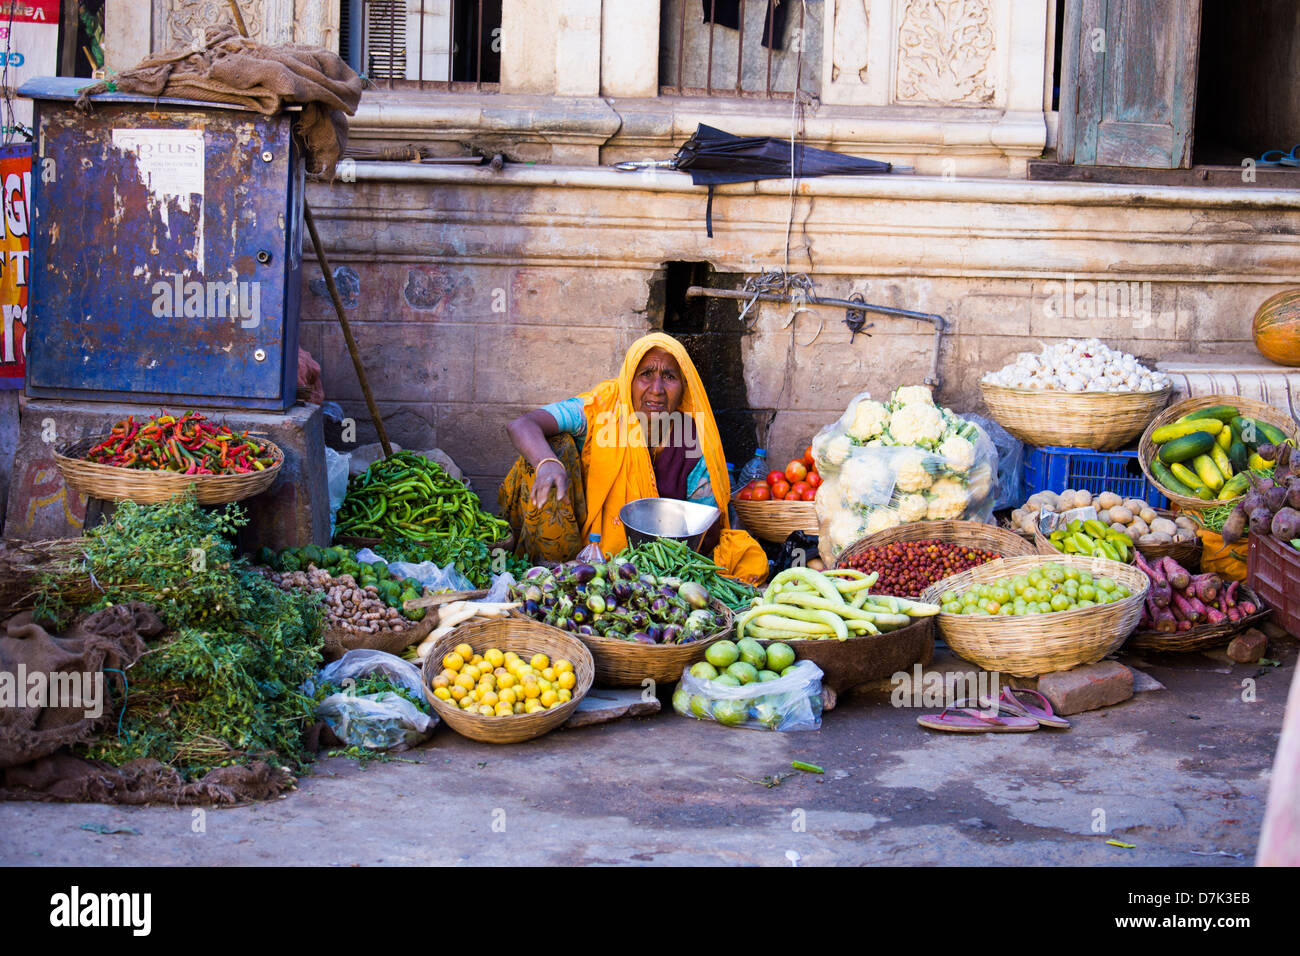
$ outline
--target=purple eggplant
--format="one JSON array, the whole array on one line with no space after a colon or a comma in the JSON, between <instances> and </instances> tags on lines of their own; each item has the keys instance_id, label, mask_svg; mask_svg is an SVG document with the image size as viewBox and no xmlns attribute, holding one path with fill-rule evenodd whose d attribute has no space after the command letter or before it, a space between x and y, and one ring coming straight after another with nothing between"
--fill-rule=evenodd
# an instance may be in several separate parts
<instances>
[{"instance_id":1,"label":"purple eggplant","mask_svg":"<svg viewBox=\"0 0 1300 956\"><path fill-rule=\"evenodd\" d=\"M543 613L541 607L537 601L529 600L524 603L524 613L531 617L539 617Z\"/></svg>"},{"instance_id":2,"label":"purple eggplant","mask_svg":"<svg viewBox=\"0 0 1300 956\"><path fill-rule=\"evenodd\" d=\"M584 605L577 605L572 612L572 619L575 625L581 625L586 623L590 618L590 613Z\"/></svg>"},{"instance_id":3,"label":"purple eggplant","mask_svg":"<svg viewBox=\"0 0 1300 956\"><path fill-rule=\"evenodd\" d=\"M640 643L652 645L656 643L650 635L642 631L637 631L631 635L631 640Z\"/></svg>"},{"instance_id":4,"label":"purple eggplant","mask_svg":"<svg viewBox=\"0 0 1300 956\"><path fill-rule=\"evenodd\" d=\"M666 599L662 597L658 597L649 605L648 611L651 616L656 619L661 619L667 614L671 607Z\"/></svg>"},{"instance_id":5,"label":"purple eggplant","mask_svg":"<svg viewBox=\"0 0 1300 956\"><path fill-rule=\"evenodd\" d=\"M618 571L620 578L626 581L634 581L640 576L634 564L628 563L620 564Z\"/></svg>"},{"instance_id":6,"label":"purple eggplant","mask_svg":"<svg viewBox=\"0 0 1300 956\"><path fill-rule=\"evenodd\" d=\"M664 629L660 624L651 623L646 630L646 633L653 639L655 643L663 643L663 637Z\"/></svg>"},{"instance_id":7,"label":"purple eggplant","mask_svg":"<svg viewBox=\"0 0 1300 956\"><path fill-rule=\"evenodd\" d=\"M577 629L577 633L584 636L595 636L595 630L589 625L582 625Z\"/></svg>"},{"instance_id":8,"label":"purple eggplant","mask_svg":"<svg viewBox=\"0 0 1300 956\"><path fill-rule=\"evenodd\" d=\"M661 643L668 644L675 644L679 642L681 637L681 629L675 622L664 627L661 639Z\"/></svg>"},{"instance_id":9,"label":"purple eggplant","mask_svg":"<svg viewBox=\"0 0 1300 956\"><path fill-rule=\"evenodd\" d=\"M525 580L537 580L545 577L549 577L551 573L548 569L540 566L536 566L529 569L524 576Z\"/></svg>"},{"instance_id":10,"label":"purple eggplant","mask_svg":"<svg viewBox=\"0 0 1300 956\"><path fill-rule=\"evenodd\" d=\"M594 578L596 571L594 567L588 564L580 563L575 566L571 572L572 576L580 584L584 584Z\"/></svg>"},{"instance_id":11,"label":"purple eggplant","mask_svg":"<svg viewBox=\"0 0 1300 956\"><path fill-rule=\"evenodd\" d=\"M699 609L707 607L709 602L709 592L701 585L694 582L686 582L678 590L678 595L694 609Z\"/></svg>"}]
</instances>

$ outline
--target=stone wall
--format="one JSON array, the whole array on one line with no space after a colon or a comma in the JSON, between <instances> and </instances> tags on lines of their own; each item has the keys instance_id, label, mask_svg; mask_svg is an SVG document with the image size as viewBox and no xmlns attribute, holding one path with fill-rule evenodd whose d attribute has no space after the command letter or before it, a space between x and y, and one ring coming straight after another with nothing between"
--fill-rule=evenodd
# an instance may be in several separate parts
<instances>
[{"instance_id":1,"label":"stone wall","mask_svg":"<svg viewBox=\"0 0 1300 956\"><path fill-rule=\"evenodd\" d=\"M791 222L790 270L810 273L821 295L841 297L860 290L871 303L943 314L951 325L941 352L942 401L964 411L977 409L979 374L1051 339L1095 334L1150 361L1175 353L1216 354L1250 350L1250 317L1262 299L1294 281L1300 261L1300 194L1268 191L944 180L916 177L801 181L792 211L786 183L770 182L722 187L714 204L715 238L704 235L705 193L683 174L511 166L504 172L360 163L356 183L314 186L309 196L334 266L344 271L356 331L390 435L406 447L442 447L458 461L490 502L514 455L504 431L507 421L527 409L574 394L613 374L628 343L663 322L666 262L706 262L719 273L750 275L784 264L787 221ZM740 341L740 368L701 369L708 376L743 375L743 392L752 408L772 410L770 433L761 437L777 457L791 454L863 389L878 395L929 373L931 326L875 315L872 336L849 344L842 311L818 310L790 318L784 306L764 306ZM308 253L302 342L323 365L326 391L361 422L358 441L372 440L354 373Z\"/></svg>"}]
</instances>

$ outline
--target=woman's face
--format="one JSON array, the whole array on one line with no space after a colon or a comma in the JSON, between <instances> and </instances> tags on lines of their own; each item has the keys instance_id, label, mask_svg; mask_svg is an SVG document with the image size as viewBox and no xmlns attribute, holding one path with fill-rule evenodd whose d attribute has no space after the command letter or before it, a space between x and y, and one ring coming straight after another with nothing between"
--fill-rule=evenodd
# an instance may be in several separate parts
<instances>
[{"instance_id":1,"label":"woman's face","mask_svg":"<svg viewBox=\"0 0 1300 956\"><path fill-rule=\"evenodd\" d=\"M631 397L635 411L649 415L672 413L677 411L681 403L685 387L680 367L672 355L660 348L653 348L645 355L638 367L631 385Z\"/></svg>"}]
</instances>

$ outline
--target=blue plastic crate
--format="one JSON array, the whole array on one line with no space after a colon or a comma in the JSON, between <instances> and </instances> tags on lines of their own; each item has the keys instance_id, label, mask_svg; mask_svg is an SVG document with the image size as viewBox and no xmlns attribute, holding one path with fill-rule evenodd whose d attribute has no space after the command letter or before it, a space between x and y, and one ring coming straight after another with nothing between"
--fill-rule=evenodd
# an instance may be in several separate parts
<instances>
[{"instance_id":1,"label":"blue plastic crate","mask_svg":"<svg viewBox=\"0 0 1300 956\"><path fill-rule=\"evenodd\" d=\"M1036 447L1025 445L1024 476L1028 496L1044 490L1059 492L1069 489L1085 489L1095 494L1110 491L1125 499L1134 498L1143 500L1155 508L1168 508L1167 498L1147 480L1141 469L1136 449L1107 452L1057 446Z\"/></svg>"}]
</instances>

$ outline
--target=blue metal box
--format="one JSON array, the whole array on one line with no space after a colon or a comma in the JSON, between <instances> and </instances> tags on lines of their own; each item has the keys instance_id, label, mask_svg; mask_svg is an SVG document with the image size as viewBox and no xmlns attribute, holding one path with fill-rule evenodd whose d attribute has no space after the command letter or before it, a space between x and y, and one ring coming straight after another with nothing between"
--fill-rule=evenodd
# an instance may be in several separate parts
<instances>
[{"instance_id":1,"label":"blue metal box","mask_svg":"<svg viewBox=\"0 0 1300 956\"><path fill-rule=\"evenodd\" d=\"M35 100L36 152L34 156L27 391L32 397L193 404L280 410L292 405L296 392L304 169L291 129L298 109L267 116L236 107L111 93L95 96L86 112L74 104L85 79L44 78L25 83L18 92Z\"/></svg>"}]
</instances>

